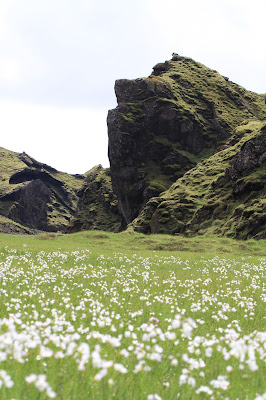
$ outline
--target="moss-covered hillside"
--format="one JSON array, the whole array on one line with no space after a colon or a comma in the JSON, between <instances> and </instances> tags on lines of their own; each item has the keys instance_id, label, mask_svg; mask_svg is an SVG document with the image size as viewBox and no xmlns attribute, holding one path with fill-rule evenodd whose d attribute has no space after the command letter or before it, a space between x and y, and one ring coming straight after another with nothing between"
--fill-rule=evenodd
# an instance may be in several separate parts
<instances>
[{"instance_id":1,"label":"moss-covered hillside","mask_svg":"<svg viewBox=\"0 0 266 400\"><path fill-rule=\"evenodd\" d=\"M215 153L220 145L226 142L238 126L247 121L265 120L266 116L266 109L264 96L246 90L215 71L189 58L174 55L172 60L157 64L153 69L153 73L147 78L132 80L121 79L116 82L115 88L118 104L116 109L109 111L108 118L109 152L113 189L118 198L120 210L127 225L137 216L141 209L151 197L157 196L168 188L187 171L196 166L197 163Z\"/></svg>"},{"instance_id":2,"label":"moss-covered hillside","mask_svg":"<svg viewBox=\"0 0 266 400\"><path fill-rule=\"evenodd\" d=\"M79 199L77 209L75 216L71 221L70 225L67 230L70 233L76 232L82 230L101 230L113 232L118 232L121 227L121 215L118 210L118 202L116 197L113 192L111 182L110 169L105 169L100 165L96 166L86 173L86 177L82 189L78 191L78 195Z\"/></svg>"},{"instance_id":3,"label":"moss-covered hillside","mask_svg":"<svg viewBox=\"0 0 266 400\"><path fill-rule=\"evenodd\" d=\"M249 238L266 238L266 107L265 96L248 91L211 69L189 58L173 54L172 59L156 65L149 77L132 80L123 79L116 81L115 88L118 105L115 109L109 111L107 120L108 128L110 169L104 169L100 164L83 175L69 175L37 161L25 153L18 154L0 147L0 232L31 233L35 230L75 232L81 230L101 230L117 232L126 228L145 233L192 234L214 234L244 239Z\"/></svg>"},{"instance_id":4,"label":"moss-covered hillside","mask_svg":"<svg viewBox=\"0 0 266 400\"><path fill-rule=\"evenodd\" d=\"M45 164L41 163L24 153L19 154L0 147L0 215L6 217L23 225L34 229L52 231L65 230L76 209L78 198L76 192L82 186L84 179L84 175L70 175L59 171Z\"/></svg>"},{"instance_id":5,"label":"moss-covered hillside","mask_svg":"<svg viewBox=\"0 0 266 400\"><path fill-rule=\"evenodd\" d=\"M156 198L152 198L146 205L138 217L134 221L131 226L137 231L148 233L163 233L192 235L197 234L215 234L244 239L251 238L266 238L266 122L252 121L236 128L233 135L217 153L201 162L194 168L189 171L166 191Z\"/></svg>"}]
</instances>

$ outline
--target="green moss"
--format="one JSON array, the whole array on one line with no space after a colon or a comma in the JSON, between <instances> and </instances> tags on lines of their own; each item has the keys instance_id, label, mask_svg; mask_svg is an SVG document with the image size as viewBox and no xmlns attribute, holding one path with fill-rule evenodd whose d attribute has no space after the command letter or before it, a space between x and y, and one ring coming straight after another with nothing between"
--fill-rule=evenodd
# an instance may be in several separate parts
<instances>
[{"instance_id":1,"label":"green moss","mask_svg":"<svg viewBox=\"0 0 266 400\"><path fill-rule=\"evenodd\" d=\"M122 113L120 113L121 117L123 118L125 122L134 124L140 122L145 115L144 105L143 102L135 102L131 103L127 103L127 111L125 111Z\"/></svg>"},{"instance_id":2,"label":"green moss","mask_svg":"<svg viewBox=\"0 0 266 400\"><path fill-rule=\"evenodd\" d=\"M113 192L111 182L110 169L104 169L100 164L90 170L86 175L86 179L83 187L80 193L80 197L78 205L78 210L75 216L72 220L68 232L75 232L81 230L103 230L117 232L119 231L121 223L121 216L118 210L118 202L116 197Z\"/></svg>"},{"instance_id":3,"label":"green moss","mask_svg":"<svg viewBox=\"0 0 266 400\"><path fill-rule=\"evenodd\" d=\"M32 230L24 226L5 217L0 215L0 233L13 234L32 234L33 232Z\"/></svg>"},{"instance_id":4,"label":"green moss","mask_svg":"<svg viewBox=\"0 0 266 400\"><path fill-rule=\"evenodd\" d=\"M244 176L232 182L227 176L227 172L231 159L239 154L244 144L256 138L264 128L264 122L253 121L235 130L239 140L231 145L231 138L222 150L205 160L189 171L166 191L160 195L159 202L152 215L157 217L153 220L149 219L149 203L137 219L132 224L135 229L141 231L143 226L149 226L151 232L185 233L189 235L198 233L205 234L227 235L243 239L254 237L264 237L266 233L266 200L265 196L266 178L266 168L265 163L258 167L253 169ZM238 194L234 194L235 187L239 187ZM145 221L146 215L148 219Z\"/></svg>"},{"instance_id":5,"label":"green moss","mask_svg":"<svg viewBox=\"0 0 266 400\"><path fill-rule=\"evenodd\" d=\"M28 181L16 184L11 184L9 183L11 176L20 171L38 171L41 173L45 173L52 178L44 182L51 192L50 204L47 205L48 211L48 228L55 229L64 229L68 224L71 217L72 217L77 206L77 202L78 198L76 193L82 186L84 179L84 175L72 175L58 171L44 164L40 163L24 153L22 154L16 153L0 147L0 196L3 196L14 193L30 182ZM15 200L14 200L16 196L0 199L0 213L5 216L8 216Z\"/></svg>"}]
</instances>

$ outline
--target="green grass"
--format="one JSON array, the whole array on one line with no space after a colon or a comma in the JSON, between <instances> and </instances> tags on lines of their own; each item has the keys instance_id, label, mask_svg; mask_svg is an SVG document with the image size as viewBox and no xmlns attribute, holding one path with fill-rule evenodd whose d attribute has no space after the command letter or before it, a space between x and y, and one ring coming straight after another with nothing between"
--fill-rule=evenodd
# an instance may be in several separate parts
<instances>
[{"instance_id":1,"label":"green grass","mask_svg":"<svg viewBox=\"0 0 266 400\"><path fill-rule=\"evenodd\" d=\"M93 399L165 400L225 399L254 400L256 396L265 392L265 290L264 286L266 259L265 241L237 241L225 238L196 238L173 237L166 235L116 234L97 231L88 231L70 235L48 233L35 236L0 235L0 379L2 383L0 390L0 400L31 400L55 398L62 400ZM204 390L212 391L210 396Z\"/></svg>"},{"instance_id":2,"label":"green grass","mask_svg":"<svg viewBox=\"0 0 266 400\"><path fill-rule=\"evenodd\" d=\"M8 235L0 234L0 249L6 246L21 250L26 247L33 251L55 251L59 250L66 251L84 250L89 249L93 252L106 254L110 254L114 251L121 251L131 253L138 251L140 253L150 255L157 251L161 254L165 254L174 252L185 256L200 257L205 254L211 257L217 255L226 255L234 257L251 256L266 256L266 240L250 240L246 241L236 240L229 238L199 236L193 237L189 237L158 234L154 235L146 235L139 233L132 233L129 231L119 233L115 233L100 231L84 231L73 234L65 235L58 233L43 233L31 236L25 235Z\"/></svg>"}]
</instances>

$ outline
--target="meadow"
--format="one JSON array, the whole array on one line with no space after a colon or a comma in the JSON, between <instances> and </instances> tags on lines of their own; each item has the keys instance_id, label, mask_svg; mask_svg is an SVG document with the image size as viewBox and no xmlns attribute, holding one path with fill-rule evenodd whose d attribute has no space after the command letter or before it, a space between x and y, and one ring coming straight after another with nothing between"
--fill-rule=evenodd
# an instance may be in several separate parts
<instances>
[{"instance_id":1,"label":"meadow","mask_svg":"<svg viewBox=\"0 0 266 400\"><path fill-rule=\"evenodd\" d=\"M41 400L53 398L63 400L103 399L134 400L210 399L239 400L266 400L266 312L265 272L266 268L266 241L237 241L227 238L188 238L163 235L117 234L102 232L83 232L71 235L43 234L32 236L0 235L0 400Z\"/></svg>"}]
</instances>

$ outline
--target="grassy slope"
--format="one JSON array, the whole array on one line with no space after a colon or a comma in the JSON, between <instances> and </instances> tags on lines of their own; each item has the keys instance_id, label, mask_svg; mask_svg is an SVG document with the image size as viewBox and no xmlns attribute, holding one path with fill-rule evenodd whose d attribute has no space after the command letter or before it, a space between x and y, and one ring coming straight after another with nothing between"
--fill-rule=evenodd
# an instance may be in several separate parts
<instances>
[{"instance_id":1,"label":"grassy slope","mask_svg":"<svg viewBox=\"0 0 266 400\"><path fill-rule=\"evenodd\" d=\"M237 199L232 193L234 183L226 181L225 176L230 160L239 153L243 144L257 137L265 127L265 123L255 120L242 126L237 127L232 145L232 139L218 152L189 171L157 199L151 199L132 225L135 230L147 232L177 233L186 231L187 234L214 234L232 236L245 239L251 234L247 226L255 221L264 221L266 212L265 197L265 190L255 191L249 191L243 196ZM259 168L255 169L244 178L248 181L259 183L265 187L266 181L265 163ZM248 209L248 215L245 214Z\"/></svg>"},{"instance_id":2,"label":"grassy slope","mask_svg":"<svg viewBox=\"0 0 266 400\"><path fill-rule=\"evenodd\" d=\"M194 114L196 118L201 118L201 114L205 117L207 112L207 108L211 103L214 107L217 118L223 126L228 127L232 133L234 128L242 123L245 118L266 119L266 110L264 102L264 96L251 92L236 84L226 79L217 72L189 58L180 57L180 60L168 62L167 70L159 76L151 76L149 79L165 82L169 84L173 93L177 100L176 105L182 111ZM204 124L209 121L203 120Z\"/></svg>"},{"instance_id":3,"label":"grassy slope","mask_svg":"<svg viewBox=\"0 0 266 400\"><path fill-rule=\"evenodd\" d=\"M62 195L62 189L60 192L54 188L54 194L51 198L51 203L49 208L48 217L50 224L60 225L61 224L66 224L66 218L72 217L68 207L75 209L77 204L77 198L76 191L81 188L83 181L80 177L55 170L50 171L49 167L44 164L38 163L43 166L43 170L47 172L55 178L63 182L64 184L62 188L64 192L68 194L68 199L62 199L66 202L67 208L63 204L59 204L58 201ZM29 183L25 182L16 184L9 184L10 177L18 171L24 170L25 168L36 169L34 166L30 167L19 158L19 153L13 152L0 147L0 196L10 193ZM0 205L1 213L7 217L9 208L13 203L4 201ZM70 198L72 202L68 202Z\"/></svg>"},{"instance_id":4,"label":"grassy slope","mask_svg":"<svg viewBox=\"0 0 266 400\"><path fill-rule=\"evenodd\" d=\"M177 61L172 61L166 62L167 66L166 71L157 76L152 75L146 80L157 89L168 87L173 95L174 99L158 98L158 103L165 104L170 103L176 112L176 118L181 120L184 125L193 122L194 126L198 126L203 132L206 147L197 155L193 154L193 151L186 151L180 148L178 140L170 142L163 137L154 137L153 140L161 142L161 145L168 146L185 157L190 161L192 166L216 152L218 143L224 140L229 136L233 134L236 127L250 120L254 121L266 119L266 108L264 102L264 96L251 92L223 77L216 71L212 70L204 65L189 58L182 57ZM156 185L157 180L159 185L163 188L162 177L156 170L157 177L152 178L150 185ZM169 182L164 177L165 185L169 187ZM148 171L152 177L153 171ZM134 114L138 117L138 112Z\"/></svg>"},{"instance_id":5,"label":"grassy slope","mask_svg":"<svg viewBox=\"0 0 266 400\"><path fill-rule=\"evenodd\" d=\"M7 246L10 248L23 249L27 248L34 251L72 251L89 249L92 253L97 255L101 254L110 255L116 252L120 253L133 254L152 255L156 254L167 255L176 255L198 259L205 255L211 257L217 255L232 257L253 256L266 256L266 240L255 241L251 239L246 241L234 240L230 238L208 238L200 236L185 238L181 236L175 236L159 234L157 235L146 235L138 233L131 234L127 232L117 233L98 231L84 231L69 235L65 235L52 233L45 233L33 236L17 235L0 235L0 248Z\"/></svg>"},{"instance_id":6,"label":"grassy slope","mask_svg":"<svg viewBox=\"0 0 266 400\"><path fill-rule=\"evenodd\" d=\"M26 167L25 163L18 158L18 153L13 152L0 147L0 196L1 196L12 191L13 191L13 186L9 186L9 180L10 178L16 171L24 169Z\"/></svg>"}]
</instances>

